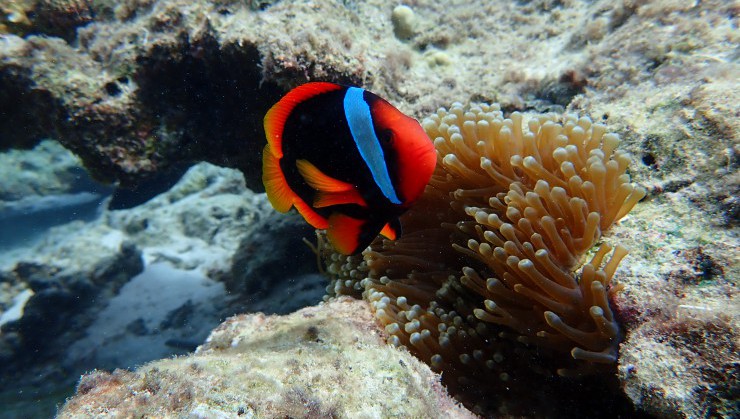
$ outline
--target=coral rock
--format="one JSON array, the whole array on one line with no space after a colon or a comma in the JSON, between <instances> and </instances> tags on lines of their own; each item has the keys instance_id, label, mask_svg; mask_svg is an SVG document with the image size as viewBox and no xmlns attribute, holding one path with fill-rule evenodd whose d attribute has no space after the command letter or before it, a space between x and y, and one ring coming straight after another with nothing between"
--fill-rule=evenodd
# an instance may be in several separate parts
<instances>
[{"instance_id":1,"label":"coral rock","mask_svg":"<svg viewBox=\"0 0 740 419\"><path fill-rule=\"evenodd\" d=\"M471 418L475 416L459 406L449 397L439 381L439 377L407 352L387 346L384 341L385 335L375 324L367 303L344 298L314 307L309 307L287 316L243 315L231 318L214 330L206 343L191 356L153 362L130 372L118 370L112 373L94 372L83 377L77 389L77 395L68 401L59 413L58 418L90 417L99 415L177 417L187 416L210 417L240 416L260 418L275 417L408 417Z\"/></svg>"}]
</instances>

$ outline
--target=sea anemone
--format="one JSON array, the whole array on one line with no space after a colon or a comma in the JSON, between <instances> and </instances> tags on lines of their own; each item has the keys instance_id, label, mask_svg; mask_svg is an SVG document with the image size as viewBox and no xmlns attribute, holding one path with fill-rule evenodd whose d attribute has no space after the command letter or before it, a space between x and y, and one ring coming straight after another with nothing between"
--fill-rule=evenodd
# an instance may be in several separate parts
<instances>
[{"instance_id":1,"label":"sea anemone","mask_svg":"<svg viewBox=\"0 0 740 419\"><path fill-rule=\"evenodd\" d=\"M464 400L503 412L523 412L529 407L511 405L511 394L531 392L531 382L542 377L576 376L614 366L621 331L609 306L609 296L618 288L610 284L618 265L628 252L622 247L600 243L603 232L628 213L646 192L631 182L626 172L631 158L617 149L619 138L588 118L567 115L560 124L554 115L536 115L527 120L518 111L505 118L497 105L478 104L466 107L458 103L425 119L422 124L438 151L437 170L419 202L401 218L404 233L396 242L379 238L359 257L344 257L321 245L327 272L333 279L329 294L361 295L372 303L377 320L385 327L391 343L405 347L442 374L447 386Z\"/></svg>"}]
</instances>

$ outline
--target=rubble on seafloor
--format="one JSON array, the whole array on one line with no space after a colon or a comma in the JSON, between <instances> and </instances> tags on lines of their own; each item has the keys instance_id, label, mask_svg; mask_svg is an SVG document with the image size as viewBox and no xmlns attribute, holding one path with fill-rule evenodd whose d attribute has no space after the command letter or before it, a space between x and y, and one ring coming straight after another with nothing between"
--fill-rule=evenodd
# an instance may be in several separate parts
<instances>
[{"instance_id":1,"label":"rubble on seafloor","mask_svg":"<svg viewBox=\"0 0 740 419\"><path fill-rule=\"evenodd\" d=\"M740 309L737 304L739 203L738 146L738 9L735 3L718 0L698 2L668 0L487 2L418 0L404 6L379 0L363 2L334 0L246 2L240 1L129 0L118 2L90 2L93 13L51 29L25 12L34 1L12 1L0 26L0 97L0 145L0 149L28 149L49 136L77 154L95 178L132 187L174 167L202 160L242 170L248 187L260 190L261 117L286 89L312 79L364 85L419 119L451 102L500 102L504 111L573 112L589 115L620 135L622 148L632 153L631 177L650 192L631 214L611 229L608 239L631 249L613 279L624 287L612 303L624 332L617 372L622 388L638 410L660 417L737 416L734 396L740 387L737 341L740 334ZM10 268L3 271L1 308L12 318L33 298L26 290L41 284L20 268L21 280L11 280ZM134 208L121 226L144 244L152 219ZM229 287L250 291L236 275L246 271L236 264L212 271ZM229 222L235 214L203 211L200 217L207 232L221 238L215 225ZM244 239L239 246L224 245L224 258L243 253L260 258L269 252ZM114 260L148 249L135 240L135 248L100 250ZM51 260L60 254L86 254L74 246L58 252L38 246L37 257ZM192 268L208 261L184 259L162 250L160 259ZM96 231L80 223L58 229L60 236ZM110 296L136 273L132 271L102 288ZM53 289L65 291L83 281L63 279ZM201 238L194 249L224 244ZM256 275L271 270L269 261L250 271ZM266 226L262 237L279 237Z\"/></svg>"}]
</instances>

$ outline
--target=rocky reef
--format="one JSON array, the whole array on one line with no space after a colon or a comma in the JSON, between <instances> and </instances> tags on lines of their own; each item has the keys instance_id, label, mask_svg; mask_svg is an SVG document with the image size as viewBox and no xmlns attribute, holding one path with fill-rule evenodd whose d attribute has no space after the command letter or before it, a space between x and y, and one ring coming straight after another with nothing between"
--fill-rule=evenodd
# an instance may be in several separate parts
<instances>
[{"instance_id":1,"label":"rocky reef","mask_svg":"<svg viewBox=\"0 0 740 419\"><path fill-rule=\"evenodd\" d=\"M350 20L350 11L337 2L325 2L326 13L345 19L332 19L322 31L289 24L295 15L312 10L309 4L278 4L271 9L268 20L241 1L223 2L195 1L154 2L146 0L104 4L90 1L95 19L78 28L73 39L67 40L34 34L55 34L36 24L25 38L9 34L2 35L3 46L0 50L0 93L6 98L0 106L0 149L30 147L44 137L53 137L80 156L88 169L99 180L134 187L154 176L200 161L242 169L250 189L259 189L259 152L262 147L262 116L284 89L309 79L323 78L361 85L363 69L352 46L348 32L343 41L335 36L340 20ZM317 67L315 50L345 51Z\"/></svg>"},{"instance_id":2,"label":"rocky reef","mask_svg":"<svg viewBox=\"0 0 740 419\"><path fill-rule=\"evenodd\" d=\"M185 0L63 1L18 0L3 3L0 42L0 150L32 149L49 136L76 154L95 179L129 188L145 186L162 175L178 175L200 160L240 170L249 188L260 191L260 150L263 144L261 116L285 90L311 79L358 84L375 91L420 120L453 103L500 103L502 113L574 112L605 124L621 138L620 148L634 156L628 173L648 194L630 214L611 227L605 239L631 250L611 279L620 289L609 302L622 333L617 362L619 385L638 411L661 417L738 416L735 396L740 390L740 370L736 359L740 314L737 302L739 240L738 111L738 5L720 0L689 2L673 0L469 2L418 0L401 5L385 1L282 0L264 2ZM242 304L234 310L253 310L268 306L266 284L248 278L291 274L280 257L299 248L286 237L311 235L271 213L263 199L251 192L217 194L216 182L189 179L188 200L165 198L146 207L103 217L103 221L61 226L31 252L6 251L2 274L2 357L19 353L20 309L38 307L36 293L113 296L150 263L168 263L175 269L195 270L241 295L254 295L254 305ZM98 253L123 275L101 282L91 269L99 261L75 243L98 243L102 237L109 237ZM102 309L59 304L66 331L88 311L88 324ZM70 190L53 186L38 193L67 194ZM233 186L237 184L233 171L219 174ZM131 325L131 331L150 330L146 321ZM81 272L72 265L92 257ZM240 213L240 202L255 203Z\"/></svg>"},{"instance_id":3,"label":"rocky reef","mask_svg":"<svg viewBox=\"0 0 740 419\"><path fill-rule=\"evenodd\" d=\"M409 354L386 345L383 332L375 323L366 302L346 298L317 306L305 308L287 316L241 315L229 319L212 332L205 344L190 356L152 362L133 371L93 372L83 377L77 388L77 395L66 403L57 418L80 418L100 415L178 417L403 417L470 418L477 417L457 404L447 393L436 375L424 364Z\"/></svg>"}]
</instances>

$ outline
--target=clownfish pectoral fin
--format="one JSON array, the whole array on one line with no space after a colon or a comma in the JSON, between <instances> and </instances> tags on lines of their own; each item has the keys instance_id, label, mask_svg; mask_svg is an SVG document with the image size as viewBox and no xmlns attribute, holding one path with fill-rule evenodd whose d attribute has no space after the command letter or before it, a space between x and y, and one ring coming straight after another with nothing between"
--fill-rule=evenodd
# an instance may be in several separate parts
<instances>
[{"instance_id":1,"label":"clownfish pectoral fin","mask_svg":"<svg viewBox=\"0 0 740 419\"><path fill-rule=\"evenodd\" d=\"M318 208L334 205L347 204L355 204L366 207L367 203L352 184L333 178L320 171L316 166L306 160L296 160L296 166L300 174L312 188L318 192L313 203L313 207Z\"/></svg>"},{"instance_id":2,"label":"clownfish pectoral fin","mask_svg":"<svg viewBox=\"0 0 740 419\"><path fill-rule=\"evenodd\" d=\"M332 192L342 192L354 189L354 185L331 177L323 173L314 165L308 161L303 159L296 160L296 166L300 174L311 187L319 191Z\"/></svg>"},{"instance_id":3,"label":"clownfish pectoral fin","mask_svg":"<svg viewBox=\"0 0 740 419\"><path fill-rule=\"evenodd\" d=\"M383 228L380 233L382 235L387 238L391 240L395 240L402 234L402 230L399 218L395 218L395 219L387 223Z\"/></svg>"},{"instance_id":4,"label":"clownfish pectoral fin","mask_svg":"<svg viewBox=\"0 0 740 419\"><path fill-rule=\"evenodd\" d=\"M284 213L288 211L293 205L296 195L290 188L286 180L279 163L279 159L271 152L269 145L265 145L263 152L263 172L262 177L268 199L274 208L278 211Z\"/></svg>"},{"instance_id":5,"label":"clownfish pectoral fin","mask_svg":"<svg viewBox=\"0 0 740 419\"><path fill-rule=\"evenodd\" d=\"M340 192L327 192L319 191L316 196L313 203L313 207L320 208L334 205L349 204L356 204L362 206L367 207L367 204L360 194L354 189L353 190Z\"/></svg>"},{"instance_id":6,"label":"clownfish pectoral fin","mask_svg":"<svg viewBox=\"0 0 740 419\"><path fill-rule=\"evenodd\" d=\"M365 249L377 236L382 226L369 220L355 218L339 213L334 213L329 218L329 226L327 230L327 238L335 249L339 252L345 255L350 255L358 253Z\"/></svg>"}]
</instances>

